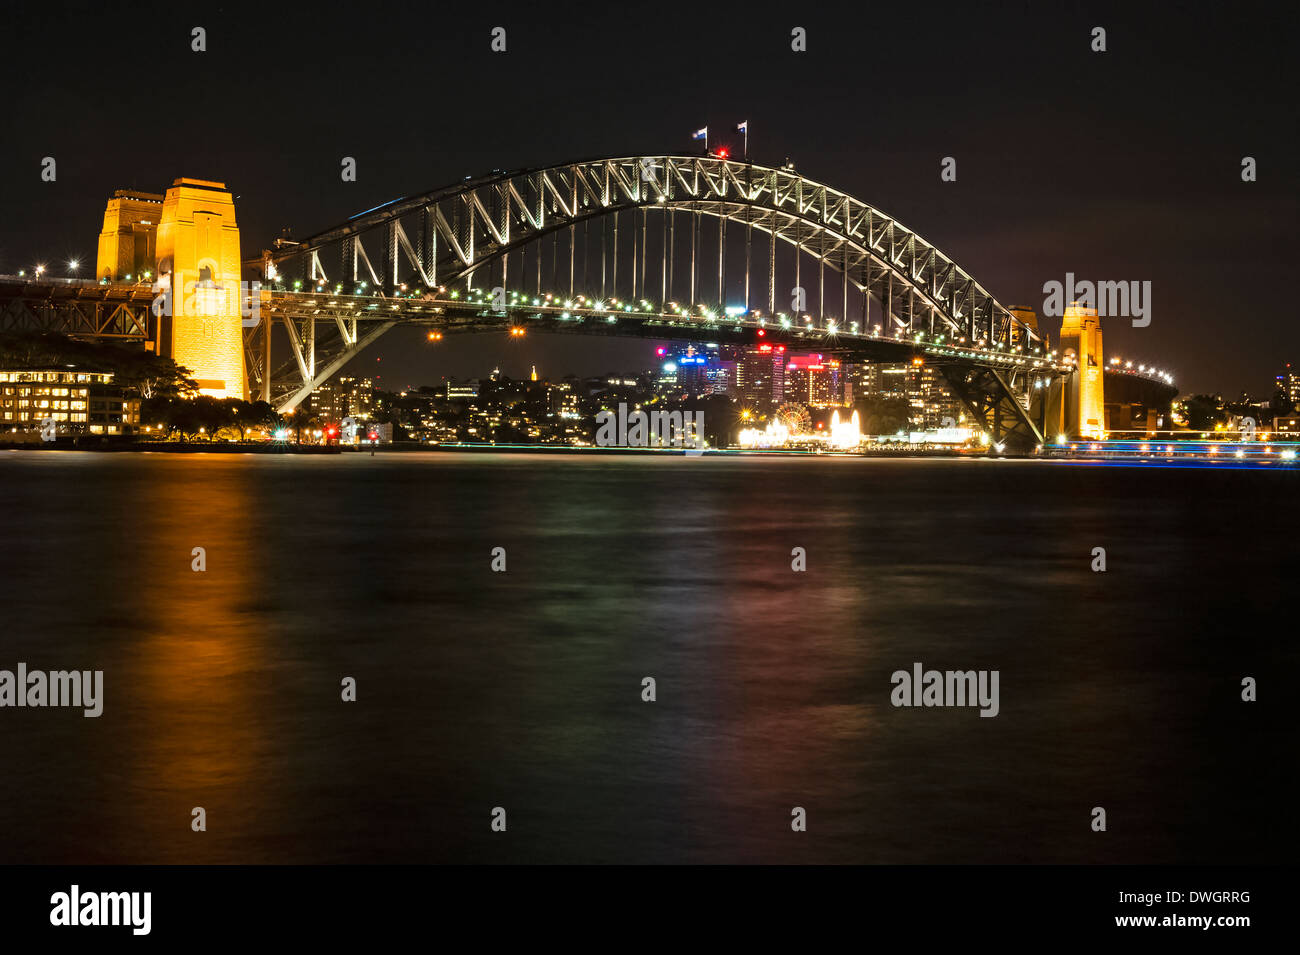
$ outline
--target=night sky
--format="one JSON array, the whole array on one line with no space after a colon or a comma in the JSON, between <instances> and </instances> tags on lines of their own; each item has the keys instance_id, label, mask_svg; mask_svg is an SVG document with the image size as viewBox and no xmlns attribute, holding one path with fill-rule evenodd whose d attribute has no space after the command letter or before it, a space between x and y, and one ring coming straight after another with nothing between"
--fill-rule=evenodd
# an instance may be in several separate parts
<instances>
[{"instance_id":1,"label":"night sky","mask_svg":"<svg viewBox=\"0 0 1300 955\"><path fill-rule=\"evenodd\" d=\"M1291 284L1298 256L1295 15L1280 6L1194 5L1135 13L1125 5L1023 3L942 15L934 4L781 5L537 4L555 15L514 13L498 4L306 4L251 7L26 4L6 10L4 148L0 152L0 273L47 262L56 275L76 255L89 276L106 199L119 187L161 192L179 175L224 181L234 192L246 259L287 227L302 238L376 205L486 172L599 156L693 151L690 131L708 124L714 146L741 120L750 120L750 158L773 165L792 157L801 173L850 193L897 218L952 256L1003 303L1041 306L1049 279L1152 281L1152 324L1134 329L1125 318L1103 321L1106 350L1172 370L1182 391L1266 394L1282 361L1300 361ZM546 336L451 339L431 347L414 330L391 334L349 369L381 376L389 389L492 370L523 375L534 361L545 377L633 370L651 363L647 342ZM489 51L492 27L507 29L507 53ZM339 180L343 156L357 158L358 182ZM1258 182L1241 182L1242 156L1258 160ZM58 160L57 183L39 180L43 156ZM789 50L794 26L808 29L808 52ZM957 158L957 182L940 182L940 160ZM190 51L193 26L207 28L207 53ZM1107 53L1090 50L1092 27L1107 29Z\"/></svg>"}]
</instances>

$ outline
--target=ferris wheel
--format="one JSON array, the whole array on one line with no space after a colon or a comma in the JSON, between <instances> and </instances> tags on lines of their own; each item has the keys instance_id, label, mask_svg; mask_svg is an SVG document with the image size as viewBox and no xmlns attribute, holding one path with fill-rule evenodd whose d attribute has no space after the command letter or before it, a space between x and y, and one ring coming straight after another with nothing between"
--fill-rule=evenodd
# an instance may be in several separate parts
<instances>
[{"instance_id":1,"label":"ferris wheel","mask_svg":"<svg viewBox=\"0 0 1300 955\"><path fill-rule=\"evenodd\" d=\"M774 416L776 420L781 422L792 436L806 433L812 430L812 420L809 410L802 404L795 402L785 402L776 409Z\"/></svg>"}]
</instances>

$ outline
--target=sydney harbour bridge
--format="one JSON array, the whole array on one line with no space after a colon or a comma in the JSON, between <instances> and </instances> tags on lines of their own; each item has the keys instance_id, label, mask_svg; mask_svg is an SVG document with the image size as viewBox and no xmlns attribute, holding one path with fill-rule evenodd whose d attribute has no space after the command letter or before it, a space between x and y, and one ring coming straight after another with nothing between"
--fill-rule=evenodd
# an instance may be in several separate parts
<instances>
[{"instance_id":1,"label":"sydney harbour bridge","mask_svg":"<svg viewBox=\"0 0 1300 955\"><path fill-rule=\"evenodd\" d=\"M95 338L136 340L188 367L205 393L266 399L282 411L292 409L366 347L400 324L427 327L430 338L453 333L577 333L811 349L844 361L911 362L933 365L997 446L1025 452L1059 435L1099 437L1103 380L1100 331L1094 314L1067 315L1057 350L1038 332L1032 311L1007 309L952 258L881 210L796 172L710 154L606 158L482 176L378 206L306 239L279 239L257 257L242 256L232 197L221 182L178 178L164 196L120 191L108 202L94 280L47 279L42 275L0 276L0 330L25 327Z\"/></svg>"}]
</instances>

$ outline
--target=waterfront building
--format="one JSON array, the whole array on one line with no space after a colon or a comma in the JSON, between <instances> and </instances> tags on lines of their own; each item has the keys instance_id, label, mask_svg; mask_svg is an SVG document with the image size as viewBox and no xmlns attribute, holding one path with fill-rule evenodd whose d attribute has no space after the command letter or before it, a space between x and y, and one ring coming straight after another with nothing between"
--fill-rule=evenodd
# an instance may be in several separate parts
<instances>
[{"instance_id":1,"label":"waterfront building","mask_svg":"<svg viewBox=\"0 0 1300 955\"><path fill-rule=\"evenodd\" d=\"M113 373L63 369L46 369L0 370L0 422L6 431L39 431L45 422L52 419L57 430L64 433L129 434L137 431L140 421L140 399L127 396L125 389L115 384Z\"/></svg>"}]
</instances>

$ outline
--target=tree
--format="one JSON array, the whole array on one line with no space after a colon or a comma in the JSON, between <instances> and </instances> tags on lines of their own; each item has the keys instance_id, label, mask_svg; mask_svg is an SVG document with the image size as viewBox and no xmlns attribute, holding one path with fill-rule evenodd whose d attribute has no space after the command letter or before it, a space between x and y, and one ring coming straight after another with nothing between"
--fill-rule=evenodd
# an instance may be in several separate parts
<instances>
[{"instance_id":1,"label":"tree","mask_svg":"<svg viewBox=\"0 0 1300 955\"><path fill-rule=\"evenodd\" d=\"M0 364L13 368L60 368L71 367L83 370L113 373L115 383L125 388L129 395L144 399L187 396L197 393L197 383L191 378L188 370L178 365L170 358L164 358L138 347L77 340L53 332L14 331L0 334Z\"/></svg>"},{"instance_id":2,"label":"tree","mask_svg":"<svg viewBox=\"0 0 1300 955\"><path fill-rule=\"evenodd\" d=\"M1204 395L1192 395L1182 401L1183 408L1188 427L1192 430L1201 431L1212 431L1216 423L1225 423L1228 417L1218 396Z\"/></svg>"}]
</instances>

